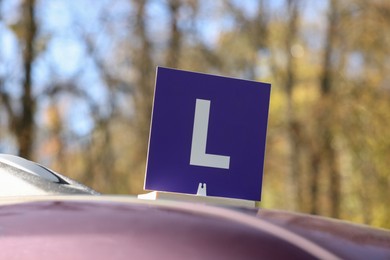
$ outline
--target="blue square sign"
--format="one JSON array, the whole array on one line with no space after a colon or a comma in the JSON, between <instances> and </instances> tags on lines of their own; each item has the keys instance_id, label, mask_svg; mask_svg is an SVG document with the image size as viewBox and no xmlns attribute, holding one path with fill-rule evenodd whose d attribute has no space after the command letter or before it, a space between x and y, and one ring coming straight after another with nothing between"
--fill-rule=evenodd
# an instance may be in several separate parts
<instances>
[{"instance_id":1,"label":"blue square sign","mask_svg":"<svg viewBox=\"0 0 390 260\"><path fill-rule=\"evenodd\" d=\"M145 189L152 190L196 194L199 183L207 183L207 196L213 196L234 198L250 200L260 200L262 183L270 93L270 84L198 73L158 67L157 72L154 100L145 183Z\"/></svg>"}]
</instances>

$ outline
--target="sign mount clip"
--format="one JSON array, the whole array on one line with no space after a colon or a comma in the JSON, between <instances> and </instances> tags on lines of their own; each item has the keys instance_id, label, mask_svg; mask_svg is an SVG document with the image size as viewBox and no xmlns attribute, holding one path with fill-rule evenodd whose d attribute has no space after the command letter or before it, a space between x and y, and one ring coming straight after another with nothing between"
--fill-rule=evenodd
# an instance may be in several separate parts
<instances>
[{"instance_id":1,"label":"sign mount clip","mask_svg":"<svg viewBox=\"0 0 390 260\"><path fill-rule=\"evenodd\" d=\"M199 183L197 193L196 195L199 196L207 196L206 183Z\"/></svg>"}]
</instances>

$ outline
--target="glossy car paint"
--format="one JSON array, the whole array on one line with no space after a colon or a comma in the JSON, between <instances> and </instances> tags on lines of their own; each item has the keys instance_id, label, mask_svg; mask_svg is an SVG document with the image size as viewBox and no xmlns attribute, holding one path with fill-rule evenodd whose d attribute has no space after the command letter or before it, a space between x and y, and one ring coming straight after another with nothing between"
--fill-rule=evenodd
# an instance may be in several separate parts
<instances>
[{"instance_id":1,"label":"glossy car paint","mask_svg":"<svg viewBox=\"0 0 390 260\"><path fill-rule=\"evenodd\" d=\"M365 241L349 241L344 237L338 238L331 230L335 223L329 220L313 217L308 217L273 211L249 209L233 210L193 203L173 202L145 202L127 197L87 196L67 196L59 197L45 196L47 197L9 199L0 201L4 205L0 206L0 259L54 259L102 259L233 259L311 259L315 258L328 259L359 259L353 251L358 247L370 247L369 255L376 259L385 259L390 257L390 232L372 229ZM300 220L308 223L312 221L322 223L324 230L304 228L294 224ZM335 222L337 229L342 226L352 228L348 223ZM382 240L382 244L369 243L372 238ZM332 243L340 243L345 246L331 247ZM289 231L302 228L300 231Z\"/></svg>"}]
</instances>

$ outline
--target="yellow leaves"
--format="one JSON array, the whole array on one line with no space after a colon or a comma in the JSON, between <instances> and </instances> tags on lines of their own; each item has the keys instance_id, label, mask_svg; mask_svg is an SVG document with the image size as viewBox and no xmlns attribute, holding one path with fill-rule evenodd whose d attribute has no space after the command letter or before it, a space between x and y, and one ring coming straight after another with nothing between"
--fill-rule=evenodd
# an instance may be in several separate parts
<instances>
[{"instance_id":1,"label":"yellow leaves","mask_svg":"<svg viewBox=\"0 0 390 260\"><path fill-rule=\"evenodd\" d=\"M26 39L25 38L25 30L24 26L22 22L19 22L11 24L8 27L13 33L18 40Z\"/></svg>"}]
</instances>

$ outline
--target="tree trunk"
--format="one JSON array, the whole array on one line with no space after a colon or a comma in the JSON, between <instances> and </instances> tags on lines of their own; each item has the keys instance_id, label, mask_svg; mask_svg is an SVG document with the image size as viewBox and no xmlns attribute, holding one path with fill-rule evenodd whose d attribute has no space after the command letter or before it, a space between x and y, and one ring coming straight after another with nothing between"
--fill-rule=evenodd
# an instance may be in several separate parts
<instances>
[{"instance_id":1,"label":"tree trunk","mask_svg":"<svg viewBox=\"0 0 390 260\"><path fill-rule=\"evenodd\" d=\"M155 67L153 66L152 53L152 45L147 34L147 30L145 20L145 14L147 1L145 0L138 1L134 0L133 2L136 7L136 15L135 36L141 44L134 49L134 64L137 76L135 93L134 97L136 113L134 128L136 132L137 140L138 152L133 159L140 174L144 172L145 160L147 153L148 140L150 127L150 121L152 108L155 73Z\"/></svg>"},{"instance_id":2,"label":"tree trunk","mask_svg":"<svg viewBox=\"0 0 390 260\"><path fill-rule=\"evenodd\" d=\"M34 134L35 130L34 123L35 101L32 95L32 64L34 60L34 46L36 34L35 5L35 0L26 0L24 4L25 30L25 48L23 54L24 79L23 84L22 109L22 113L19 118L18 123L16 127L17 137L19 148L19 155L25 158L30 158L31 160L34 140Z\"/></svg>"},{"instance_id":3,"label":"tree trunk","mask_svg":"<svg viewBox=\"0 0 390 260\"><path fill-rule=\"evenodd\" d=\"M334 110L332 103L333 72L332 74L333 65L331 59L333 55L339 17L337 7L337 0L330 0L330 13L328 17L328 27L326 37L325 48L323 62L323 70L320 84L321 96L321 100L320 104L322 104L321 113L320 117L318 117L319 126L318 133L320 133L320 142L322 143L323 159L322 157L323 165L327 167L329 178L329 184L330 216L337 218L340 216L341 191L340 174L336 150L333 145L334 143L334 135L331 127L332 121L331 115L327 112Z\"/></svg>"},{"instance_id":4,"label":"tree trunk","mask_svg":"<svg viewBox=\"0 0 390 260\"><path fill-rule=\"evenodd\" d=\"M170 13L170 30L171 36L169 42L167 54L166 59L166 64L168 67L175 68L178 66L179 56L180 58L181 42L181 34L180 30L178 26L178 18L179 14L180 2L177 0L171 0L169 1L168 2L168 6Z\"/></svg>"},{"instance_id":5,"label":"tree trunk","mask_svg":"<svg viewBox=\"0 0 390 260\"><path fill-rule=\"evenodd\" d=\"M291 53L291 49L296 40L298 31L298 14L299 1L295 0L288 0L288 13L289 17L285 43L285 49L287 57L287 72L285 84L285 90L287 101L287 127L288 139L290 150L290 154L289 158L290 164L290 188L292 186L293 202L299 210L303 200L301 182L300 155L301 151L300 146L300 124L295 115L293 103L293 89L296 83L295 58Z\"/></svg>"}]
</instances>

